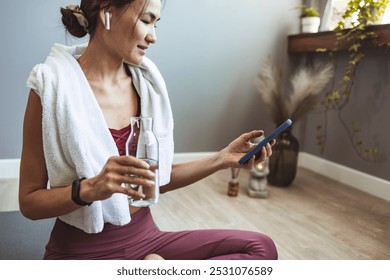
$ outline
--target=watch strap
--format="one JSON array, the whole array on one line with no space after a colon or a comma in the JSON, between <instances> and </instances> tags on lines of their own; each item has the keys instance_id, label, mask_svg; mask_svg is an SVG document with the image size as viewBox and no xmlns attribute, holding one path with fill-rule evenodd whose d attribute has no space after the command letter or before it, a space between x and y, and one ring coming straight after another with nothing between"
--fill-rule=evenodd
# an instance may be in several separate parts
<instances>
[{"instance_id":1,"label":"watch strap","mask_svg":"<svg viewBox=\"0 0 390 280\"><path fill-rule=\"evenodd\" d=\"M89 206L93 203L92 202L88 203L82 200L81 201L80 194L80 184L82 180L87 179L85 178L80 178L82 179L78 179L72 182L72 186L71 197L72 201L78 205L83 206Z\"/></svg>"}]
</instances>

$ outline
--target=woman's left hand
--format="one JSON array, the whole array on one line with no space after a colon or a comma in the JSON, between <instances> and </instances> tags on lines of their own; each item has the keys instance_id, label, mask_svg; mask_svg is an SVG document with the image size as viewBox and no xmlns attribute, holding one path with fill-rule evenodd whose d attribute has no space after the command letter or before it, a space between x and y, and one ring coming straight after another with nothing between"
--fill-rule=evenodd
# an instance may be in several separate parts
<instances>
[{"instance_id":1,"label":"woman's left hand","mask_svg":"<svg viewBox=\"0 0 390 280\"><path fill-rule=\"evenodd\" d=\"M247 164L243 165L239 163L240 158L246 154L255 144L252 143L251 140L263 136L264 132L261 130L256 130L243 134L230 143L226 148L221 151L221 155L223 160L223 167L226 168L233 167L240 168L244 168L249 170L253 168L255 161L255 155L250 159ZM263 146L261 153L261 157L255 162L262 162L268 157L272 155L272 147L277 141L274 139L264 147Z\"/></svg>"}]
</instances>

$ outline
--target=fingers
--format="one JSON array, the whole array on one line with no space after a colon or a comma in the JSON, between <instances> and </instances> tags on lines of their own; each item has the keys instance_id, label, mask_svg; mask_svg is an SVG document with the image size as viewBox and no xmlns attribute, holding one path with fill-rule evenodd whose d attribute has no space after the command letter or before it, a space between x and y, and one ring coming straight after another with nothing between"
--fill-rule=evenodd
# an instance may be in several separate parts
<instances>
[{"instance_id":1,"label":"fingers","mask_svg":"<svg viewBox=\"0 0 390 280\"><path fill-rule=\"evenodd\" d=\"M239 166L242 168L247 169L245 170L249 170L253 169L255 161L255 156L253 156L246 164Z\"/></svg>"},{"instance_id":2,"label":"fingers","mask_svg":"<svg viewBox=\"0 0 390 280\"><path fill-rule=\"evenodd\" d=\"M152 167L144 161L130 156L121 156L119 157L113 157L109 159L105 167L105 172L111 172L115 174L126 175L132 175L152 180L154 180L155 176L153 170L157 167Z\"/></svg>"},{"instance_id":3,"label":"fingers","mask_svg":"<svg viewBox=\"0 0 390 280\"><path fill-rule=\"evenodd\" d=\"M111 171L117 174L123 175L127 175L144 178L151 180L154 180L155 178L155 173L150 169L144 169L138 168L131 166L115 166L111 168Z\"/></svg>"},{"instance_id":4,"label":"fingers","mask_svg":"<svg viewBox=\"0 0 390 280\"><path fill-rule=\"evenodd\" d=\"M270 157L272 154L272 147L273 145L269 143L267 143L265 147L266 155L266 157ZM275 140L270 141L272 142Z\"/></svg>"},{"instance_id":5,"label":"fingers","mask_svg":"<svg viewBox=\"0 0 390 280\"><path fill-rule=\"evenodd\" d=\"M154 187L155 183L154 179L150 179L139 177L132 175L128 176L121 176L120 181L122 183L124 183L128 185L141 185L145 187Z\"/></svg>"},{"instance_id":6,"label":"fingers","mask_svg":"<svg viewBox=\"0 0 390 280\"><path fill-rule=\"evenodd\" d=\"M134 157L130 156L115 156L110 158L109 158L107 163L111 162L115 162L121 165L126 166L131 166L139 168L148 169L150 169L150 166L144 161Z\"/></svg>"},{"instance_id":7,"label":"fingers","mask_svg":"<svg viewBox=\"0 0 390 280\"><path fill-rule=\"evenodd\" d=\"M144 185L129 185L123 184L122 187L123 185L124 194L133 198L134 199L143 199L147 198L147 194L151 192L154 193L154 188L148 187L147 187ZM141 186L142 188L142 193L140 190L139 192Z\"/></svg>"},{"instance_id":8,"label":"fingers","mask_svg":"<svg viewBox=\"0 0 390 280\"><path fill-rule=\"evenodd\" d=\"M139 199L143 199L145 198L145 194L142 193L137 191L138 188L134 188L123 183L123 184L119 185L121 186L116 186L116 188L114 191L114 193L121 193L131 197Z\"/></svg>"},{"instance_id":9,"label":"fingers","mask_svg":"<svg viewBox=\"0 0 390 280\"><path fill-rule=\"evenodd\" d=\"M117 160L116 162L121 164L112 164L106 167L106 170L110 173L114 174L113 180L120 185L123 183L129 185L141 185L145 187L154 187L155 181L155 173L150 169L151 167L145 162L141 160L137 159L133 157L119 157L113 160ZM130 166L127 164L132 164Z\"/></svg>"},{"instance_id":10,"label":"fingers","mask_svg":"<svg viewBox=\"0 0 390 280\"><path fill-rule=\"evenodd\" d=\"M149 189L154 191L155 185L155 181L144 178L133 176L119 175L117 176L111 176L110 180L100 181L99 183L100 187L104 189L100 191L100 195L104 197L100 198L103 199L110 197L113 193L120 193L137 198L145 198L145 195L138 191L138 187L141 185L145 193ZM95 191L98 192L98 188L95 188Z\"/></svg>"},{"instance_id":11,"label":"fingers","mask_svg":"<svg viewBox=\"0 0 390 280\"><path fill-rule=\"evenodd\" d=\"M272 147L276 142L277 141L273 140L271 142L266 144L260 151L261 152L256 153L246 164L239 166L247 169L252 169L253 165L256 163L265 161L266 159L272 155Z\"/></svg>"},{"instance_id":12,"label":"fingers","mask_svg":"<svg viewBox=\"0 0 390 280\"><path fill-rule=\"evenodd\" d=\"M93 179L94 200L100 200L105 199L116 193L121 193L135 197L141 198L145 197L142 194L131 188L124 188L125 184L128 186L132 185L141 186L147 188L155 188L155 175L150 166L145 162L132 156L115 156L108 159L106 164L100 174Z\"/></svg>"},{"instance_id":13,"label":"fingers","mask_svg":"<svg viewBox=\"0 0 390 280\"><path fill-rule=\"evenodd\" d=\"M248 142L255 138L259 137L263 135L264 135L264 131L260 130L253 130L253 131L242 134L241 137L242 137L244 141Z\"/></svg>"},{"instance_id":14,"label":"fingers","mask_svg":"<svg viewBox=\"0 0 390 280\"><path fill-rule=\"evenodd\" d=\"M254 161L258 162L261 162L265 160L266 158L271 156L272 154L272 144L267 143L262 149L261 151L261 155L260 158L259 158Z\"/></svg>"},{"instance_id":15,"label":"fingers","mask_svg":"<svg viewBox=\"0 0 390 280\"><path fill-rule=\"evenodd\" d=\"M123 183L122 185L124 193L134 199L149 199L154 197L155 193L156 186L154 181L146 180L142 178L138 178L131 176L126 176L130 178L129 179L125 181L132 183Z\"/></svg>"}]
</instances>

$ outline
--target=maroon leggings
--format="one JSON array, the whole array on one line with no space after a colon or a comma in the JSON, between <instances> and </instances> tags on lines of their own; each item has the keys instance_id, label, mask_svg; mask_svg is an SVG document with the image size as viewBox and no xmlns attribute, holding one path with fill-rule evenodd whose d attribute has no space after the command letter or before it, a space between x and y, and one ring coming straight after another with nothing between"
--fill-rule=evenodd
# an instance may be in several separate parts
<instances>
[{"instance_id":1,"label":"maroon leggings","mask_svg":"<svg viewBox=\"0 0 390 280\"><path fill-rule=\"evenodd\" d=\"M176 260L183 259L241 259L277 259L277 252L273 241L267 236L259 233L237 230L197 230L173 232L167 232L159 231L155 225L149 208L142 208L132 216L131 222L124 226L117 226L106 224L102 233L88 234L57 219L46 248L44 259L143 259L147 254L154 253L158 254L164 258Z\"/></svg>"}]
</instances>

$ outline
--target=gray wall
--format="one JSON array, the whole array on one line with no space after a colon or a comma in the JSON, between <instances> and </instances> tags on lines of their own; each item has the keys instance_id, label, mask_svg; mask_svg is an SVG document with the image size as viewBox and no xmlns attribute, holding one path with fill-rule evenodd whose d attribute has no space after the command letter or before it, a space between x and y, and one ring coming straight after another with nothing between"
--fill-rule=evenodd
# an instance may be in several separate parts
<instances>
[{"instance_id":1,"label":"gray wall","mask_svg":"<svg viewBox=\"0 0 390 280\"><path fill-rule=\"evenodd\" d=\"M388 159L380 162L372 162L364 160L355 152L346 130L338 118L338 113L335 111L330 111L327 115L327 133L325 149L322 154L316 143L317 130L316 129L317 125L325 125L325 121L323 108L318 110L314 110L301 124L300 129L295 131L300 138L301 150L361 171L390 181L390 133L389 128L390 110L390 100L389 96L390 86L390 57L387 51L367 51L357 71L352 94L349 103L343 110L341 114L349 129L353 129L352 123L357 121L363 133L354 140L362 139L366 147L377 147ZM342 78L346 64L348 61L348 54L344 52L337 54L336 83ZM318 54L308 59L303 55L293 56L300 62L295 62L298 64L315 60L325 61L330 59L327 55Z\"/></svg>"},{"instance_id":2,"label":"gray wall","mask_svg":"<svg viewBox=\"0 0 390 280\"><path fill-rule=\"evenodd\" d=\"M156 62L165 78L170 94L175 121L175 130L176 152L187 152L210 151L220 149L241 133L256 128L263 128L269 131L274 127L253 86L253 80L262 59L269 55L276 56L281 63L286 63L287 59L286 48L287 34L295 33L299 30L298 11L291 9L302 1L296 0L287 2L282 0L273 1L245 0L167 0L157 32L158 43L150 49L148 56ZM64 33L60 18L59 8L79 1L25 0L3 0L0 24L3 28L0 56L1 80L0 125L1 129L0 148L0 159L19 158L21 149L22 125L28 90L25 85L26 78L34 65L43 61L54 42L71 44L76 42Z\"/></svg>"},{"instance_id":3,"label":"gray wall","mask_svg":"<svg viewBox=\"0 0 390 280\"><path fill-rule=\"evenodd\" d=\"M390 117L390 100L389 96L390 86L390 62L389 50L365 50L366 55L359 67L356 76L351 100L342 112L342 117L352 129L351 123L357 121L362 131L361 138L367 147L377 147L388 160L379 162L365 161L356 153L345 129L339 120L336 112L329 112L327 120L327 136L325 149L322 154L316 143L317 132L316 126L325 124L323 110L316 110L303 120L295 131L300 140L301 150L306 152L386 180L390 180L390 134L388 121ZM329 61L329 56L321 54L313 55L290 55L291 67L313 62L314 60ZM337 59L336 70L336 83L342 78L348 58L348 53L341 52L336 54ZM317 6L321 12L326 4L326 0L303 0L304 4Z\"/></svg>"},{"instance_id":4,"label":"gray wall","mask_svg":"<svg viewBox=\"0 0 390 280\"><path fill-rule=\"evenodd\" d=\"M0 65L1 69L0 82L1 86L0 101L0 159L9 159L20 158L22 137L22 129L24 113L29 90L26 86L26 80L32 68L35 64L43 62L54 42L69 43L76 42L70 37L66 38L60 19L59 7L68 3L64 1L40 0L29 1L28 0L2 0L3 15L0 19L0 26L2 26L2 37L0 47Z\"/></svg>"}]
</instances>

